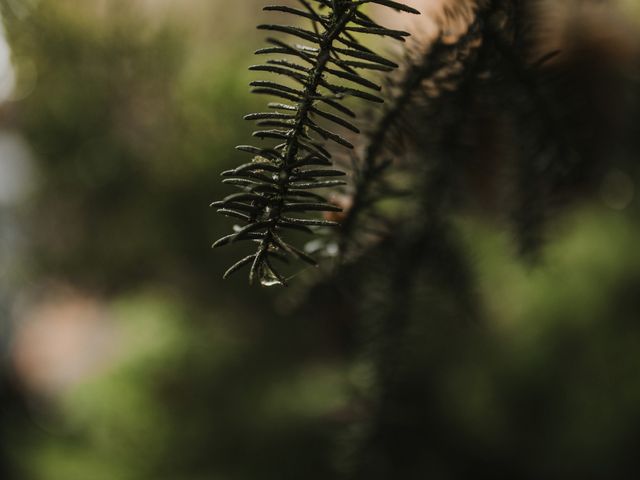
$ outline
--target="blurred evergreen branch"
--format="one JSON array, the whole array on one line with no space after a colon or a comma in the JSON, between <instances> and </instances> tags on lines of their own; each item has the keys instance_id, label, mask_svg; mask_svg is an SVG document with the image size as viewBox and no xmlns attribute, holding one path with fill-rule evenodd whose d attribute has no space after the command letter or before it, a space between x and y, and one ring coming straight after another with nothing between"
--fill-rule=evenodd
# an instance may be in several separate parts
<instances>
[{"instance_id":1,"label":"blurred evergreen branch","mask_svg":"<svg viewBox=\"0 0 640 480\"><path fill-rule=\"evenodd\" d=\"M393 158L403 151L401 143L411 139L415 134L410 110L414 109L417 104L433 104L433 99L425 98L424 83L430 80L435 81L435 88L442 88L441 84L452 81L452 66L463 66L480 37L479 21L470 25L467 32L452 43L444 41L442 33L433 44L427 47L425 53L408 57L403 75L390 86L396 94L388 103L388 107L379 118L368 137L361 160L355 166L355 183L352 204L342 223L340 233L341 255L346 258L349 245L360 218L365 212L370 211L376 202L393 194L393 187L384 184L384 175L389 167L394 164Z\"/></svg>"}]
</instances>

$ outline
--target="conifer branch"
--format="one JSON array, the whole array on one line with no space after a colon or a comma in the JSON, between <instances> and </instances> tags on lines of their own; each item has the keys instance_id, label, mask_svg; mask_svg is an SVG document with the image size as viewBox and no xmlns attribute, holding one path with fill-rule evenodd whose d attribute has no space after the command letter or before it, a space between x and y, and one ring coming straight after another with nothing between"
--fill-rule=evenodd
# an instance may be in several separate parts
<instances>
[{"instance_id":1,"label":"conifer branch","mask_svg":"<svg viewBox=\"0 0 640 480\"><path fill-rule=\"evenodd\" d=\"M355 113L339 101L347 97L354 97L381 104L382 99L370 91L379 92L381 87L360 75L359 70L391 70L398 66L361 44L353 33L386 36L402 41L409 34L380 26L360 10L363 5L374 4L413 14L420 13L401 3L388 0L298 0L302 8L286 6L267 6L264 10L285 13L311 22L311 30L296 26L272 24L259 25L258 29L290 35L311 45L291 44L275 38L268 38L269 47L257 51L257 55L278 54L286 56L249 68L254 71L271 73L288 80L288 85L275 81L255 81L251 83L254 93L275 96L280 103L269 103L271 111L248 115L245 119L255 121L260 129L254 132L254 137L279 141L277 145L267 148L244 145L237 148L254 156L251 162L223 173L225 183L238 187L242 191L212 204L221 214L242 220L244 225L236 227L236 231L215 242L213 248L241 241L252 241L258 244L257 251L234 264L225 274L225 278L245 266L250 266L250 282L268 286L286 284L286 278L271 264L275 260L287 260L292 257L315 265L315 260L285 239L286 230L314 233L315 228L338 226L336 222L292 215L314 212L331 212L341 210L311 190L344 185L344 172L332 168L331 155L327 147L329 141L351 149L353 143L323 124L336 125L356 133L360 130L352 123Z\"/></svg>"}]
</instances>

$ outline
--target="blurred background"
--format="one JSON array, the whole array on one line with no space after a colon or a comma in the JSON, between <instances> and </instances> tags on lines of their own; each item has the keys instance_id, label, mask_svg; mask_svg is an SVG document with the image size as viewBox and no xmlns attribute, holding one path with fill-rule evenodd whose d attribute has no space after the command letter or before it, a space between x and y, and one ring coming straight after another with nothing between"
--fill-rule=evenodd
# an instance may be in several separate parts
<instances>
[{"instance_id":1,"label":"blurred background","mask_svg":"<svg viewBox=\"0 0 640 480\"><path fill-rule=\"evenodd\" d=\"M347 478L359 462L368 462L375 478L499 478L622 478L640 463L640 277L637 109L602 129L596 121L580 131L587 138L606 132L603 168L589 179L589 191L564 209L553 226L536 266L520 259L512 237L492 215L461 215L458 224L483 321L471 322L458 313L459 293L424 280L411 310L414 317L424 319L406 346L402 417L370 442L372 401L377 391L375 365L367 347L378 300L389 293L370 270L349 271L339 286L308 297L299 290L250 290L243 276L223 282L220 275L230 263L227 252L210 251L211 242L227 232L230 224L207 206L226 193L218 173L245 160L232 147L248 140L251 126L241 120L245 113L262 110L264 99L249 96L251 54L263 40L254 27L261 22L263 1L175 0L2 0L0 32L0 478L12 480L254 480ZM582 16L583 36L606 51L612 70L638 64L640 9L636 0L606 2L606 26L602 10ZM548 48L563 41L582 2L554 2L545 18ZM429 17L402 26L429 35L433 22ZM400 477L387 473L396 460L407 468ZM631 89L621 103L635 105L640 91ZM444 2L412 2L429 12ZM607 91L599 99L609 106Z\"/></svg>"}]
</instances>

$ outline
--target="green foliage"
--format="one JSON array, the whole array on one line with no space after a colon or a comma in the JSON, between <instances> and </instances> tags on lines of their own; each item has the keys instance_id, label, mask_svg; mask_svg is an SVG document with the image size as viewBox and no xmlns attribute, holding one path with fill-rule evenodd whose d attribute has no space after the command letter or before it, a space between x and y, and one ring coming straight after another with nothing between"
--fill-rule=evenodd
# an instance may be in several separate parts
<instances>
[{"instance_id":1,"label":"green foliage","mask_svg":"<svg viewBox=\"0 0 640 480\"><path fill-rule=\"evenodd\" d=\"M200 240L222 234L222 227L207 221L210 198L218 176L209 159L216 158L215 168L227 168L240 160L230 147L249 133L241 119L233 121L236 110L256 107L242 86L247 77L240 67L247 60L236 54L225 60L224 69L216 56L191 68L185 35L175 24L146 25L135 12L109 11L103 15L81 14L63 3L43 1L26 18L10 18L6 27L17 62L19 81L30 85L29 95L16 103L15 127L24 135L34 154L38 183L33 195L20 211L27 230L30 253L24 264L36 275L53 275L60 279L114 292L152 282L170 282L180 288L173 275L181 271L191 272L183 277L191 293L206 292L219 283L207 273L222 268L223 261L210 254L207 243ZM200 276L203 283L193 291L192 274ZM198 273L192 270L192 264L202 267ZM219 113L233 120L220 121Z\"/></svg>"}]
</instances>

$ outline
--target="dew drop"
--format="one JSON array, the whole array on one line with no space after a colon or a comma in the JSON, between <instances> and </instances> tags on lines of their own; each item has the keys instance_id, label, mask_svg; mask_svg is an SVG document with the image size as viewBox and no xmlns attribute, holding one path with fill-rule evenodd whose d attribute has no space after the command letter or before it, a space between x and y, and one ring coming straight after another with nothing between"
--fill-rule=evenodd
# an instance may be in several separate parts
<instances>
[{"instance_id":1,"label":"dew drop","mask_svg":"<svg viewBox=\"0 0 640 480\"><path fill-rule=\"evenodd\" d=\"M273 271L269 265L263 264L260 269L260 284L266 287L277 286L281 286L284 284Z\"/></svg>"}]
</instances>

